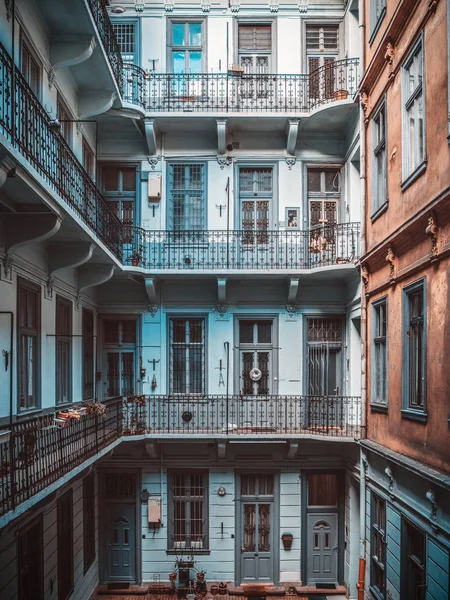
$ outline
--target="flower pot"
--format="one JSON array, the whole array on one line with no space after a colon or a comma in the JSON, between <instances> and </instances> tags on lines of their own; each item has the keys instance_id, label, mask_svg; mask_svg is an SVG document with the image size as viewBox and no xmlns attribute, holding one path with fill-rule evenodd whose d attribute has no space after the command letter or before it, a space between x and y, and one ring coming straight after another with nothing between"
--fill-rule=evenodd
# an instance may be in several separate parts
<instances>
[{"instance_id":1,"label":"flower pot","mask_svg":"<svg viewBox=\"0 0 450 600\"><path fill-rule=\"evenodd\" d=\"M218 587L218 591L219 595L226 595L227 591L227 584L222 582L221 582Z\"/></svg>"},{"instance_id":2,"label":"flower pot","mask_svg":"<svg viewBox=\"0 0 450 600\"><path fill-rule=\"evenodd\" d=\"M212 584L210 590L212 595L214 596L218 594L219 592L219 586L216 584Z\"/></svg>"},{"instance_id":3,"label":"flower pot","mask_svg":"<svg viewBox=\"0 0 450 600\"><path fill-rule=\"evenodd\" d=\"M333 95L334 100L336 101L343 100L347 99L348 95L348 94L347 90L336 90Z\"/></svg>"},{"instance_id":4,"label":"flower pot","mask_svg":"<svg viewBox=\"0 0 450 600\"><path fill-rule=\"evenodd\" d=\"M202 582L203 582L205 578L205 574L201 572L198 572L196 576L197 577L197 581Z\"/></svg>"},{"instance_id":5,"label":"flower pot","mask_svg":"<svg viewBox=\"0 0 450 600\"><path fill-rule=\"evenodd\" d=\"M285 533L282 535L282 539L284 550L290 550L292 546L293 540L293 535L289 533Z\"/></svg>"},{"instance_id":6,"label":"flower pot","mask_svg":"<svg viewBox=\"0 0 450 600\"><path fill-rule=\"evenodd\" d=\"M138 259L132 259L132 266L134 267L138 267L140 263L140 260Z\"/></svg>"},{"instance_id":7,"label":"flower pot","mask_svg":"<svg viewBox=\"0 0 450 600\"><path fill-rule=\"evenodd\" d=\"M173 572L169 574L169 580L173 582L174 581L177 579L177 573L175 572Z\"/></svg>"}]
</instances>

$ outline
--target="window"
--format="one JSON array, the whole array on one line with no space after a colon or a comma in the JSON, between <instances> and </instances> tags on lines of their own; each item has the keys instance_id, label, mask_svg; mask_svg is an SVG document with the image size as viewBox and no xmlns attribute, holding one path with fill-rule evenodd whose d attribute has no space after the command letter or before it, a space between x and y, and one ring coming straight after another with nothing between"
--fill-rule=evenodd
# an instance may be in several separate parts
<instances>
[{"instance_id":1,"label":"window","mask_svg":"<svg viewBox=\"0 0 450 600\"><path fill-rule=\"evenodd\" d=\"M20 530L18 537L18 586L19 598L22 600L43 600L44 596L43 579L43 543L42 518Z\"/></svg>"},{"instance_id":2,"label":"window","mask_svg":"<svg viewBox=\"0 0 450 600\"><path fill-rule=\"evenodd\" d=\"M135 389L135 360L136 338L136 320L132 319L105 319L103 322L103 335L105 350L104 356L106 376L106 397L133 396Z\"/></svg>"},{"instance_id":3,"label":"window","mask_svg":"<svg viewBox=\"0 0 450 600\"><path fill-rule=\"evenodd\" d=\"M169 23L171 44L170 53L170 68L173 73L178 74L184 73L191 74L197 74L202 72L203 44L203 25L201 21L197 22L183 22L173 21Z\"/></svg>"},{"instance_id":4,"label":"window","mask_svg":"<svg viewBox=\"0 0 450 600\"><path fill-rule=\"evenodd\" d=\"M169 229L176 231L200 231L204 229L206 224L206 205L205 192L206 188L205 177L205 164L171 164L168 166L169 204Z\"/></svg>"},{"instance_id":5,"label":"window","mask_svg":"<svg viewBox=\"0 0 450 600\"><path fill-rule=\"evenodd\" d=\"M387 383L387 301L385 298L374 303L372 313L372 392L371 403L378 404L387 405L388 398Z\"/></svg>"},{"instance_id":6,"label":"window","mask_svg":"<svg viewBox=\"0 0 450 600\"><path fill-rule=\"evenodd\" d=\"M34 93L38 98L40 93L41 73L40 63L38 62L27 43L23 40L21 50L21 63L22 73L25 79Z\"/></svg>"},{"instance_id":7,"label":"window","mask_svg":"<svg viewBox=\"0 0 450 600\"><path fill-rule=\"evenodd\" d=\"M406 520L402 521L402 559L401 563L403 567L401 581L402 586L401 597L413 600L425 600L426 596L426 572L425 563L426 559L425 544L425 534Z\"/></svg>"},{"instance_id":8,"label":"window","mask_svg":"<svg viewBox=\"0 0 450 600\"><path fill-rule=\"evenodd\" d=\"M83 308L82 317L82 329L83 333L82 344L83 366L83 400L93 399L94 395L94 316L92 311Z\"/></svg>"},{"instance_id":9,"label":"window","mask_svg":"<svg viewBox=\"0 0 450 600\"><path fill-rule=\"evenodd\" d=\"M370 0L370 39L369 41L371 44L379 29L381 23L386 13L386 0Z\"/></svg>"},{"instance_id":10,"label":"window","mask_svg":"<svg viewBox=\"0 0 450 600\"><path fill-rule=\"evenodd\" d=\"M170 369L169 394L205 394L205 320L201 318L193 318L183 319L173 318L169 320L170 338L170 354L169 361Z\"/></svg>"},{"instance_id":11,"label":"window","mask_svg":"<svg viewBox=\"0 0 450 600\"><path fill-rule=\"evenodd\" d=\"M174 550L181 554L186 551L190 552L208 548L208 519L207 492L208 488L207 475L201 472L184 472L169 472L169 550Z\"/></svg>"},{"instance_id":12,"label":"window","mask_svg":"<svg viewBox=\"0 0 450 600\"><path fill-rule=\"evenodd\" d=\"M272 28L271 23L250 24L246 23L238 25L238 41L239 63L244 69L244 73L248 74L263 75L271 72L272 32ZM249 95L251 92L259 94L265 91L264 81L260 80L256 81L251 79L243 83L244 90L240 91Z\"/></svg>"},{"instance_id":13,"label":"window","mask_svg":"<svg viewBox=\"0 0 450 600\"><path fill-rule=\"evenodd\" d=\"M426 409L426 312L425 281L421 280L404 289L403 298L404 321L403 326L403 363L404 367L403 376L403 409L410 414L423 415Z\"/></svg>"},{"instance_id":14,"label":"window","mask_svg":"<svg viewBox=\"0 0 450 600\"><path fill-rule=\"evenodd\" d=\"M386 137L386 106L384 101L372 120L372 144L373 152L372 175L372 214L376 214L378 210L386 204L387 200L387 175L386 164L387 160Z\"/></svg>"},{"instance_id":15,"label":"window","mask_svg":"<svg viewBox=\"0 0 450 600\"><path fill-rule=\"evenodd\" d=\"M61 133L68 145L70 145L72 140L72 120L69 112L61 97L58 94L57 105L57 118L61 125Z\"/></svg>"},{"instance_id":16,"label":"window","mask_svg":"<svg viewBox=\"0 0 450 600\"><path fill-rule=\"evenodd\" d=\"M239 169L239 192L240 214L240 229L243 230L242 237L242 242L246 245L257 243L262 244L267 244L269 240L267 232L271 228L272 214L274 210L273 203L274 175L272 167L243 167Z\"/></svg>"},{"instance_id":17,"label":"window","mask_svg":"<svg viewBox=\"0 0 450 600\"><path fill-rule=\"evenodd\" d=\"M95 558L95 475L93 473L83 479L83 542L84 564L84 574L92 564Z\"/></svg>"},{"instance_id":18,"label":"window","mask_svg":"<svg viewBox=\"0 0 450 600\"><path fill-rule=\"evenodd\" d=\"M403 88L402 92L403 104L403 122L404 126L403 139L403 179L405 180L419 168L425 162L425 100L423 74L424 65L423 58L423 41L421 36L403 66Z\"/></svg>"},{"instance_id":19,"label":"window","mask_svg":"<svg viewBox=\"0 0 450 600\"><path fill-rule=\"evenodd\" d=\"M338 396L342 387L342 354L344 337L342 317L308 317L307 322L307 371L308 375L307 388L307 394L313 396L333 395ZM343 414L336 414L327 416L327 423L340 424ZM334 423L334 418L339 420ZM318 413L319 422L321 417ZM313 421L309 423L312 427Z\"/></svg>"},{"instance_id":20,"label":"window","mask_svg":"<svg viewBox=\"0 0 450 600\"><path fill-rule=\"evenodd\" d=\"M83 136L82 145L82 163L85 170L89 175L92 180L95 176L95 159L94 154L90 146Z\"/></svg>"},{"instance_id":21,"label":"window","mask_svg":"<svg viewBox=\"0 0 450 600\"><path fill-rule=\"evenodd\" d=\"M113 21L112 24L115 35L119 46L123 61L129 63L137 63L136 57L137 49L136 23L124 22L117 22Z\"/></svg>"},{"instance_id":22,"label":"window","mask_svg":"<svg viewBox=\"0 0 450 600\"><path fill-rule=\"evenodd\" d=\"M18 366L19 376L19 411L38 407L38 386L40 355L40 322L41 316L40 287L19 278L18 283L18 308L19 362Z\"/></svg>"},{"instance_id":23,"label":"window","mask_svg":"<svg viewBox=\"0 0 450 600\"><path fill-rule=\"evenodd\" d=\"M386 502L372 492L371 505L371 552L370 589L375 596L381 599L385 599L386 571Z\"/></svg>"},{"instance_id":24,"label":"window","mask_svg":"<svg viewBox=\"0 0 450 600\"><path fill-rule=\"evenodd\" d=\"M338 211L341 188L341 176L340 169L334 168L330 169L308 168L307 173L307 183L309 211L309 228L322 225L333 226L337 224L338 218Z\"/></svg>"},{"instance_id":25,"label":"window","mask_svg":"<svg viewBox=\"0 0 450 600\"><path fill-rule=\"evenodd\" d=\"M58 600L65 600L69 597L73 589L74 584L73 561L73 501L72 490L70 490L60 497L57 503L57 558Z\"/></svg>"},{"instance_id":26,"label":"window","mask_svg":"<svg viewBox=\"0 0 450 600\"><path fill-rule=\"evenodd\" d=\"M272 393L273 367L273 320L247 320L241 319L239 322L239 346L240 358L239 389L241 394L250 395L266 395ZM252 372L256 374L254 377L251 376Z\"/></svg>"},{"instance_id":27,"label":"window","mask_svg":"<svg viewBox=\"0 0 450 600\"><path fill-rule=\"evenodd\" d=\"M72 302L58 295L56 298L56 395L56 404L70 403L72 395L72 383L71 379L72 375Z\"/></svg>"},{"instance_id":28,"label":"window","mask_svg":"<svg viewBox=\"0 0 450 600\"><path fill-rule=\"evenodd\" d=\"M306 28L306 43L307 63L308 73L310 74L309 81L309 97L313 104L322 100L332 98L335 90L335 81L336 77L334 63L338 55L339 47L338 25L308 25Z\"/></svg>"}]
</instances>

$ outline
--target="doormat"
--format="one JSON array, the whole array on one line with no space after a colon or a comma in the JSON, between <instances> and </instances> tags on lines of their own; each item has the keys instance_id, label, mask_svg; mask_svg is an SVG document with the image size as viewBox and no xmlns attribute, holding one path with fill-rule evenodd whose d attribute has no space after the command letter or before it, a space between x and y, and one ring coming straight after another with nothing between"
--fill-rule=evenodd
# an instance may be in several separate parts
<instances>
[{"instance_id":1,"label":"doormat","mask_svg":"<svg viewBox=\"0 0 450 600\"><path fill-rule=\"evenodd\" d=\"M130 584L128 583L112 583L107 586L108 591L113 590L127 590L130 588Z\"/></svg>"},{"instance_id":2,"label":"doormat","mask_svg":"<svg viewBox=\"0 0 450 600\"><path fill-rule=\"evenodd\" d=\"M316 583L316 588L319 589L323 589L332 590L336 589L336 584L328 583Z\"/></svg>"}]
</instances>

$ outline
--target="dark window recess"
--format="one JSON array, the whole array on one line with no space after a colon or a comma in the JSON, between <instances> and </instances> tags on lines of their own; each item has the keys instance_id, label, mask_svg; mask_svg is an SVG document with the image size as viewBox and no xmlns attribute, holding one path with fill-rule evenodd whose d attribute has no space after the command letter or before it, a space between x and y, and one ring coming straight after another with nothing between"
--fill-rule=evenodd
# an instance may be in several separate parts
<instances>
[{"instance_id":1,"label":"dark window recess","mask_svg":"<svg viewBox=\"0 0 450 600\"><path fill-rule=\"evenodd\" d=\"M260 51L270 51L272 47L272 43L271 24L257 24L253 25L239 25L238 30L238 39L239 51L253 51L251 50Z\"/></svg>"},{"instance_id":2,"label":"dark window recess","mask_svg":"<svg viewBox=\"0 0 450 600\"><path fill-rule=\"evenodd\" d=\"M408 359L409 395L409 408L423 410L425 405L424 382L425 375L424 370L424 354L425 350L424 345L424 300L423 289L418 289L408 294L409 321L409 329L407 333L408 345Z\"/></svg>"},{"instance_id":3,"label":"dark window recess","mask_svg":"<svg viewBox=\"0 0 450 600\"><path fill-rule=\"evenodd\" d=\"M136 475L133 473L107 473L105 476L105 489L107 499L134 498L136 495Z\"/></svg>"},{"instance_id":4,"label":"dark window recess","mask_svg":"<svg viewBox=\"0 0 450 600\"><path fill-rule=\"evenodd\" d=\"M207 506L207 479L206 474L199 472L188 473L184 472L169 473L170 499L169 511L170 515L169 522L169 549L177 550L182 554L184 550L198 550L207 549L208 545L207 534L208 529Z\"/></svg>"},{"instance_id":5,"label":"dark window recess","mask_svg":"<svg viewBox=\"0 0 450 600\"><path fill-rule=\"evenodd\" d=\"M202 317L201 319L170 319L170 354L169 358L170 372L170 393L183 394L203 394L205 390L205 321Z\"/></svg>"},{"instance_id":6,"label":"dark window recess","mask_svg":"<svg viewBox=\"0 0 450 600\"><path fill-rule=\"evenodd\" d=\"M57 392L56 403L67 403L71 401L71 391L72 383L71 379L72 371L71 365L72 357L72 302L57 295L56 302L56 387Z\"/></svg>"},{"instance_id":7,"label":"dark window recess","mask_svg":"<svg viewBox=\"0 0 450 600\"><path fill-rule=\"evenodd\" d=\"M24 410L38 407L38 377L40 365L40 354L39 350L40 344L40 287L18 278L18 318L19 356L18 360L19 382L19 409Z\"/></svg>"},{"instance_id":8,"label":"dark window recess","mask_svg":"<svg viewBox=\"0 0 450 600\"><path fill-rule=\"evenodd\" d=\"M21 58L22 74L36 96L39 96L40 88L40 77L41 77L39 64L28 47L25 43L22 43Z\"/></svg>"},{"instance_id":9,"label":"dark window recess","mask_svg":"<svg viewBox=\"0 0 450 600\"><path fill-rule=\"evenodd\" d=\"M86 400L94 397L94 317L93 312L83 308L82 319L82 326L83 334L82 343L83 365L83 399Z\"/></svg>"},{"instance_id":10,"label":"dark window recess","mask_svg":"<svg viewBox=\"0 0 450 600\"><path fill-rule=\"evenodd\" d=\"M250 474L241 474L241 496L274 496L274 476L270 474L269 475L265 474L258 475Z\"/></svg>"},{"instance_id":11,"label":"dark window recess","mask_svg":"<svg viewBox=\"0 0 450 600\"><path fill-rule=\"evenodd\" d=\"M19 596L20 600L43 600L44 596L43 583L43 545L42 518L40 518L29 526L19 532L18 541L18 580Z\"/></svg>"},{"instance_id":12,"label":"dark window recess","mask_svg":"<svg viewBox=\"0 0 450 600\"><path fill-rule=\"evenodd\" d=\"M95 557L95 476L93 473L83 479L83 537L84 571L85 573L94 561Z\"/></svg>"},{"instance_id":13,"label":"dark window recess","mask_svg":"<svg viewBox=\"0 0 450 600\"><path fill-rule=\"evenodd\" d=\"M112 344L116 345L129 344L136 344L136 321L131 319L132 320L104 320L104 338L105 344Z\"/></svg>"},{"instance_id":14,"label":"dark window recess","mask_svg":"<svg viewBox=\"0 0 450 600\"><path fill-rule=\"evenodd\" d=\"M405 536L403 547L403 552L402 563L404 566L404 577L402 577L402 598L414 600L425 600L426 596L426 570L425 563L426 559L425 546L425 534L407 521L403 522L404 527L403 531Z\"/></svg>"},{"instance_id":15,"label":"dark window recess","mask_svg":"<svg viewBox=\"0 0 450 600\"><path fill-rule=\"evenodd\" d=\"M372 493L372 503L371 512L372 516L371 531L371 568L370 575L371 579L370 583L377 596L384 598L386 591L386 511L386 503L376 495Z\"/></svg>"},{"instance_id":16,"label":"dark window recess","mask_svg":"<svg viewBox=\"0 0 450 600\"><path fill-rule=\"evenodd\" d=\"M57 559L58 581L58 600L66 600L70 595L74 587L73 556L73 503L72 490L68 490L58 501L57 506Z\"/></svg>"}]
</instances>

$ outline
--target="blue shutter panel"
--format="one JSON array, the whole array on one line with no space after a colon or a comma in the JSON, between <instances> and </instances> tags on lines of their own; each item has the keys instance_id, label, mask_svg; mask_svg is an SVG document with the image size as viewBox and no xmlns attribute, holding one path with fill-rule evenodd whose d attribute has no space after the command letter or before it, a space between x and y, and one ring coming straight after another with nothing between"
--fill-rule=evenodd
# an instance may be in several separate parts
<instances>
[{"instance_id":1,"label":"blue shutter panel","mask_svg":"<svg viewBox=\"0 0 450 600\"><path fill-rule=\"evenodd\" d=\"M433 539L427 538L427 559L426 568L427 594L426 596L427 600L439 600L448 598L449 590L449 554L448 550L440 547Z\"/></svg>"},{"instance_id":2,"label":"blue shutter panel","mask_svg":"<svg viewBox=\"0 0 450 600\"><path fill-rule=\"evenodd\" d=\"M174 172L174 167L172 164L168 164L167 169L168 184L167 185L167 204L166 208L167 212L167 224L169 230L173 230L174 226L173 219L173 194Z\"/></svg>"},{"instance_id":3,"label":"blue shutter panel","mask_svg":"<svg viewBox=\"0 0 450 600\"><path fill-rule=\"evenodd\" d=\"M386 511L386 517L387 521L386 530L387 552L386 559L386 588L391 594L392 600L400 600L400 580L401 540L401 519L399 513L394 510L387 504Z\"/></svg>"}]
</instances>

